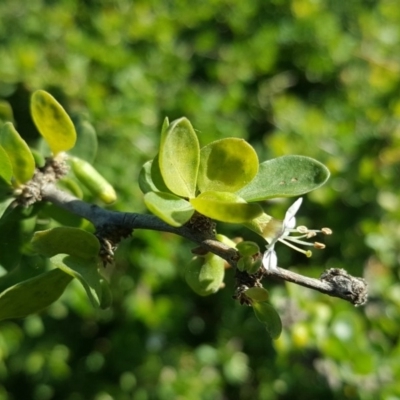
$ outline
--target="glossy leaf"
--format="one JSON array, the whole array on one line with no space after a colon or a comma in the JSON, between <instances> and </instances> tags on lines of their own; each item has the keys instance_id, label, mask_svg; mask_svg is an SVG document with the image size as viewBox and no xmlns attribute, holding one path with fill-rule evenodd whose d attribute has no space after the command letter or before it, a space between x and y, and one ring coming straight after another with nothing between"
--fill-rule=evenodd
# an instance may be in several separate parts
<instances>
[{"instance_id":1,"label":"glossy leaf","mask_svg":"<svg viewBox=\"0 0 400 400\"><path fill-rule=\"evenodd\" d=\"M58 254L50 259L51 263L56 267L59 268L66 273L78 279L83 286L93 306L100 307L102 303L102 280L104 279L98 271L97 262L93 260L85 260L81 258L63 254Z\"/></svg>"},{"instance_id":2,"label":"glossy leaf","mask_svg":"<svg viewBox=\"0 0 400 400\"><path fill-rule=\"evenodd\" d=\"M191 260L185 271L185 277L186 281L193 291L202 296L210 295L218 291L223 281L225 268L224 265L224 260L212 253L208 253L205 257L196 257Z\"/></svg>"},{"instance_id":3,"label":"glossy leaf","mask_svg":"<svg viewBox=\"0 0 400 400\"><path fill-rule=\"evenodd\" d=\"M10 122L14 122L14 120L13 111L11 106L10 103L4 100L0 100L0 120L4 121L4 122L8 121Z\"/></svg>"},{"instance_id":4,"label":"glossy leaf","mask_svg":"<svg viewBox=\"0 0 400 400\"><path fill-rule=\"evenodd\" d=\"M254 179L246 186L236 193L247 201L259 201L271 198L280 197L287 197L298 196L316 189L327 181L330 175L329 171L323 164L316 160L308 157L296 155L288 155L266 161L260 164L258 173Z\"/></svg>"},{"instance_id":5,"label":"glossy leaf","mask_svg":"<svg viewBox=\"0 0 400 400\"><path fill-rule=\"evenodd\" d=\"M247 296L251 299L256 302L264 302L269 300L269 294L267 290L261 287L252 287L245 292L246 296Z\"/></svg>"},{"instance_id":6,"label":"glossy leaf","mask_svg":"<svg viewBox=\"0 0 400 400\"><path fill-rule=\"evenodd\" d=\"M7 122L2 127L0 131L0 144L8 156L9 161L12 167L13 175L15 181L17 185L22 184L31 179L34 174L35 168L35 163L33 155L25 141L24 141L16 130L11 122Z\"/></svg>"},{"instance_id":7,"label":"glossy leaf","mask_svg":"<svg viewBox=\"0 0 400 400\"><path fill-rule=\"evenodd\" d=\"M57 254L68 254L88 260L92 260L97 258L100 248L99 240L97 239L95 235L81 229L70 227L57 227L52 229L36 232L31 241L31 245L35 251L47 257L52 257Z\"/></svg>"},{"instance_id":8,"label":"glossy leaf","mask_svg":"<svg viewBox=\"0 0 400 400\"><path fill-rule=\"evenodd\" d=\"M95 196L102 200L105 204L110 204L116 201L117 197L115 190L109 182L89 163L84 160L80 159L76 157L72 157L70 161L72 169L75 175L82 184Z\"/></svg>"},{"instance_id":9,"label":"glossy leaf","mask_svg":"<svg viewBox=\"0 0 400 400\"><path fill-rule=\"evenodd\" d=\"M10 184L11 184L11 179L13 175L13 168L10 160L8 156L6 151L0 146L0 177L5 183Z\"/></svg>"},{"instance_id":10,"label":"glossy leaf","mask_svg":"<svg viewBox=\"0 0 400 400\"><path fill-rule=\"evenodd\" d=\"M189 121L185 117L174 121L162 132L161 139L159 157L159 166L164 182L171 192L179 196L187 198L195 197L197 177L200 159L200 150L197 136Z\"/></svg>"},{"instance_id":11,"label":"glossy leaf","mask_svg":"<svg viewBox=\"0 0 400 400\"><path fill-rule=\"evenodd\" d=\"M145 194L152 191L159 191L159 190L155 185L152 179L151 174L151 167L153 163L153 160L148 160L142 167L139 173L138 182L140 188L143 194Z\"/></svg>"},{"instance_id":12,"label":"glossy leaf","mask_svg":"<svg viewBox=\"0 0 400 400\"><path fill-rule=\"evenodd\" d=\"M208 217L219 221L233 223L241 223L252 220L263 212L262 208L257 204L248 204L241 198L233 193L225 192L210 192L212 191L202 193L194 199L191 199L190 201L195 210Z\"/></svg>"},{"instance_id":13,"label":"glossy leaf","mask_svg":"<svg viewBox=\"0 0 400 400\"><path fill-rule=\"evenodd\" d=\"M258 272L262 264L262 260L263 259L259 258L254 261L254 259L251 265L247 267L247 270L248 274L254 274Z\"/></svg>"},{"instance_id":14,"label":"glossy leaf","mask_svg":"<svg viewBox=\"0 0 400 400\"><path fill-rule=\"evenodd\" d=\"M12 197L8 197L10 198L7 198L0 200L0 220L1 218L9 206L15 199Z\"/></svg>"},{"instance_id":15,"label":"glossy leaf","mask_svg":"<svg viewBox=\"0 0 400 400\"><path fill-rule=\"evenodd\" d=\"M248 144L245 140L236 138L226 138L211 143L200 150L200 164L197 184L200 192L210 191L235 192L251 182L258 172L258 158L256 153L252 146Z\"/></svg>"},{"instance_id":16,"label":"glossy leaf","mask_svg":"<svg viewBox=\"0 0 400 400\"><path fill-rule=\"evenodd\" d=\"M249 241L242 241L237 244L236 247L239 252L242 256L251 256L260 252L260 249L257 243Z\"/></svg>"},{"instance_id":17,"label":"glossy leaf","mask_svg":"<svg viewBox=\"0 0 400 400\"><path fill-rule=\"evenodd\" d=\"M42 90L38 90L33 93L31 100L31 111L32 117L37 128L40 133L46 141L54 155L56 155L60 152L67 151L74 147L76 140L76 133L75 128L70 118L64 109L52 95Z\"/></svg>"},{"instance_id":18,"label":"glossy leaf","mask_svg":"<svg viewBox=\"0 0 400 400\"><path fill-rule=\"evenodd\" d=\"M252 305L255 314L259 321L265 324L268 332L272 339L278 339L282 331L282 323L279 315L275 309L269 303L265 302L254 302Z\"/></svg>"},{"instance_id":19,"label":"glossy leaf","mask_svg":"<svg viewBox=\"0 0 400 400\"><path fill-rule=\"evenodd\" d=\"M237 268L241 271L243 272L244 271L251 267L252 263L252 257L250 256L244 256L240 258L237 264Z\"/></svg>"},{"instance_id":20,"label":"glossy leaf","mask_svg":"<svg viewBox=\"0 0 400 400\"><path fill-rule=\"evenodd\" d=\"M59 269L55 269L12 286L0 294L0 320L11 318L21 318L33 313L39 312L54 302L61 296L72 277Z\"/></svg>"},{"instance_id":21,"label":"glossy leaf","mask_svg":"<svg viewBox=\"0 0 400 400\"><path fill-rule=\"evenodd\" d=\"M77 138L76 142L74 146L69 153L92 164L96 157L98 146L97 134L93 126L87 121L82 120L78 122L76 126Z\"/></svg>"},{"instance_id":22,"label":"glossy leaf","mask_svg":"<svg viewBox=\"0 0 400 400\"><path fill-rule=\"evenodd\" d=\"M194 212L193 208L189 202L179 197L169 193L159 192L147 192L144 197L144 201L148 209L154 214L170 225L176 227L181 226L191 218Z\"/></svg>"},{"instance_id":23,"label":"glossy leaf","mask_svg":"<svg viewBox=\"0 0 400 400\"><path fill-rule=\"evenodd\" d=\"M45 158L41 152L35 149L30 149L34 158L35 164L36 166L40 168L44 166L46 162Z\"/></svg>"},{"instance_id":24,"label":"glossy leaf","mask_svg":"<svg viewBox=\"0 0 400 400\"><path fill-rule=\"evenodd\" d=\"M158 155L153 159L146 162L142 167L139 174L139 186L143 193L145 194L151 191L160 192L171 193L167 187L163 179L159 166L159 160Z\"/></svg>"}]
</instances>

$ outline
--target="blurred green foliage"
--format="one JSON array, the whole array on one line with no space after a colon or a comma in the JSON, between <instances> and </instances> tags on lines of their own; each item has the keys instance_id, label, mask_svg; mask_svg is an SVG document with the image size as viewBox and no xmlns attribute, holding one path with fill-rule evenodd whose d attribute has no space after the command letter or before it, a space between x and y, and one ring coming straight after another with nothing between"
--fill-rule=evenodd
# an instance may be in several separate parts
<instances>
[{"instance_id":1,"label":"blurred green foliage","mask_svg":"<svg viewBox=\"0 0 400 400\"><path fill-rule=\"evenodd\" d=\"M119 197L114 209L139 212L146 211L137 181L141 164L155 156L163 118L188 117L199 134L201 144L229 136L245 138L256 148L260 161L287 154L300 154L316 158L330 167L332 177L326 186L308 194L299 221L311 227L329 226L336 233L327 240L327 249L308 260L278 248L281 266L295 265L301 273L316 277L327 267L345 268L353 275L362 275L369 281L370 301L361 309L293 285L267 284L273 302L283 318L283 335L273 343L250 309L231 300L233 281L232 271L227 271L227 288L205 299L193 294L184 281L183 270L190 257L191 244L169 234L139 231L119 248L113 278L114 307L107 311L94 311L77 283L43 314L0 324L0 399L136 400L159 399L375 399L392 400L400 397L399 331L400 317L399 251L400 245L399 211L400 141L400 8L394 0L290 0L252 1L214 0L193 3L180 1L76 0L3 0L0 4L0 117L5 121L14 120L19 133L33 146L40 146L39 137L30 118L28 97L35 89L49 90L77 121L90 121L99 133L99 147L95 165L117 189ZM28 238L32 229L28 211L23 222L10 225L10 236L1 240L0 249L11 264L18 262L7 255L14 247L12 238ZM266 204L267 214L282 217L288 201ZM254 240L252 234L221 225L221 232ZM37 260L26 268L44 268Z\"/></svg>"}]
</instances>

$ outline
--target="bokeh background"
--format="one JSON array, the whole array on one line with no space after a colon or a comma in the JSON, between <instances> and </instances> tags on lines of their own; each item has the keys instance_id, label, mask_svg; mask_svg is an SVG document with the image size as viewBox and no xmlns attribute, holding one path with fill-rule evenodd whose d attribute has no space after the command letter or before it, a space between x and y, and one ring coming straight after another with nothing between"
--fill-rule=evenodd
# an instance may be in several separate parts
<instances>
[{"instance_id":1,"label":"bokeh background","mask_svg":"<svg viewBox=\"0 0 400 400\"><path fill-rule=\"evenodd\" d=\"M18 130L32 146L38 146L38 136L29 115L29 98L33 90L46 89L60 101L74 119L90 120L99 135L99 149L95 165L116 188L120 197L113 209L146 213L137 180L141 165L156 155L163 118L189 117L203 143L230 136L246 138L256 149L261 161L286 154L300 154L316 158L327 165L333 175L325 186L305 196L299 222L314 228L329 226L336 234L326 239L327 248L308 259L279 247L280 265L317 278L325 268L342 268L369 281L369 303L360 308L291 284L265 282L285 323L281 339L272 341L251 310L232 301L233 273L227 270L226 288L206 299L196 296L182 278L185 265L190 259L191 244L173 235L139 230L119 248L112 280L114 306L106 311L93 310L79 284L71 284L61 299L41 315L0 323L0 399L67 400L234 399L284 400L289 399L400 399L400 286L399 282L400 214L400 7L396 0L246 0L165 1L157 0L1 0L0 5L0 94L3 119L10 118L10 105ZM289 199L265 204L268 213L281 218L290 203ZM254 239L251 233L236 226L222 225L219 230L228 235Z\"/></svg>"}]
</instances>

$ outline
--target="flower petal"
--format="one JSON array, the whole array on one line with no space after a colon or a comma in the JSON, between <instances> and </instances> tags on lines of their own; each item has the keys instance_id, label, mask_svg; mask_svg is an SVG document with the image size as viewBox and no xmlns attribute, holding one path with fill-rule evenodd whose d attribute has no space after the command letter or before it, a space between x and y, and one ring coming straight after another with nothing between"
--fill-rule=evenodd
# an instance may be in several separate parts
<instances>
[{"instance_id":1,"label":"flower petal","mask_svg":"<svg viewBox=\"0 0 400 400\"><path fill-rule=\"evenodd\" d=\"M266 270L266 271L270 271L276 269L277 265L277 261L278 261L276 253L274 249L272 248L270 248L264 253L262 262L263 266Z\"/></svg>"},{"instance_id":2,"label":"flower petal","mask_svg":"<svg viewBox=\"0 0 400 400\"><path fill-rule=\"evenodd\" d=\"M287 228L291 229L295 227L296 223L296 221L295 216L299 209L302 203L303 198L299 198L290 206L285 215L284 222L284 227Z\"/></svg>"}]
</instances>

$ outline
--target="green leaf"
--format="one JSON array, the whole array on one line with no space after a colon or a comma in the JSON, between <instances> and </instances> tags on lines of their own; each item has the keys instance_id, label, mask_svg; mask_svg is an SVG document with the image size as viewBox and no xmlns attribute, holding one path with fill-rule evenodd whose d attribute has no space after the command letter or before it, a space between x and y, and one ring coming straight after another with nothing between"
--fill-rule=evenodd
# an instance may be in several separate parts
<instances>
[{"instance_id":1,"label":"green leaf","mask_svg":"<svg viewBox=\"0 0 400 400\"><path fill-rule=\"evenodd\" d=\"M14 118L12 108L9 102L8 102L4 100L0 100L0 120L4 121L4 122L8 121L10 122L14 122Z\"/></svg>"},{"instance_id":2,"label":"green leaf","mask_svg":"<svg viewBox=\"0 0 400 400\"><path fill-rule=\"evenodd\" d=\"M117 197L116 193L112 185L90 164L84 160L74 157L72 158L70 158L71 167L75 175L82 184L95 196L102 200L105 204L110 204L116 201Z\"/></svg>"},{"instance_id":3,"label":"green leaf","mask_svg":"<svg viewBox=\"0 0 400 400\"><path fill-rule=\"evenodd\" d=\"M144 201L148 209L154 214L170 225L176 227L181 226L191 218L194 212L193 208L189 202L179 197L169 193L159 192L147 192L144 197Z\"/></svg>"},{"instance_id":4,"label":"green leaf","mask_svg":"<svg viewBox=\"0 0 400 400\"><path fill-rule=\"evenodd\" d=\"M9 206L15 199L11 197L10 197L8 198L7 198L0 200L0 220L1 218Z\"/></svg>"},{"instance_id":5,"label":"green leaf","mask_svg":"<svg viewBox=\"0 0 400 400\"><path fill-rule=\"evenodd\" d=\"M73 155L90 163L94 162L97 153L98 145L97 135L93 126L87 121L82 120L77 123L76 129L77 133L77 138L76 143L69 153Z\"/></svg>"},{"instance_id":6,"label":"green leaf","mask_svg":"<svg viewBox=\"0 0 400 400\"><path fill-rule=\"evenodd\" d=\"M157 191L159 190L155 185L152 179L151 174L151 167L153 163L153 160L148 160L142 167L139 173L138 182L140 188L143 194L145 194L152 191Z\"/></svg>"},{"instance_id":7,"label":"green leaf","mask_svg":"<svg viewBox=\"0 0 400 400\"><path fill-rule=\"evenodd\" d=\"M200 164L197 184L200 192L210 191L231 192L236 192L253 180L258 171L258 158L256 153L252 146L248 144L245 140L236 138L226 138L211 143L200 150Z\"/></svg>"},{"instance_id":8,"label":"green leaf","mask_svg":"<svg viewBox=\"0 0 400 400\"><path fill-rule=\"evenodd\" d=\"M194 199L191 199L190 202L196 211L208 217L219 221L231 223L243 223L251 220L255 218L263 212L262 208L257 204L248 204L240 197L232 193L226 192L210 192L212 191L202 193Z\"/></svg>"},{"instance_id":9,"label":"green leaf","mask_svg":"<svg viewBox=\"0 0 400 400\"><path fill-rule=\"evenodd\" d=\"M289 197L298 196L311 191L317 188L326 182L330 175L329 171L323 164L316 160L308 157L295 155L288 155L266 161L261 164L257 175L249 184L236 193L249 202L263 200L278 197Z\"/></svg>"},{"instance_id":10,"label":"green leaf","mask_svg":"<svg viewBox=\"0 0 400 400\"><path fill-rule=\"evenodd\" d=\"M0 144L7 154L13 170L13 176L17 185L22 184L31 179L34 174L35 168L35 163L33 155L25 141L24 141L16 130L11 122L7 122L2 127L0 133Z\"/></svg>"},{"instance_id":11,"label":"green leaf","mask_svg":"<svg viewBox=\"0 0 400 400\"><path fill-rule=\"evenodd\" d=\"M57 227L47 230L35 232L35 233L31 241L32 246L35 251L47 257L51 257L57 254L69 254L87 260L97 259L100 248L100 244L96 236L88 232L78 228L68 227Z\"/></svg>"},{"instance_id":12,"label":"green leaf","mask_svg":"<svg viewBox=\"0 0 400 400\"><path fill-rule=\"evenodd\" d=\"M76 227L76 228L84 226L86 220L74 214L67 210L61 208L51 203L46 203L41 210L41 215L45 218L50 218L65 226Z\"/></svg>"},{"instance_id":13,"label":"green leaf","mask_svg":"<svg viewBox=\"0 0 400 400\"><path fill-rule=\"evenodd\" d=\"M279 315L275 309L269 303L265 302L253 302L252 306L256 316L260 322L264 323L268 332L272 339L278 339L281 333L282 329L282 323Z\"/></svg>"},{"instance_id":14,"label":"green leaf","mask_svg":"<svg viewBox=\"0 0 400 400\"><path fill-rule=\"evenodd\" d=\"M237 244L236 247L240 254L240 255L245 256L251 256L256 254L260 252L260 249L257 243L249 241L242 241Z\"/></svg>"},{"instance_id":15,"label":"green leaf","mask_svg":"<svg viewBox=\"0 0 400 400\"><path fill-rule=\"evenodd\" d=\"M10 160L6 151L0 145L0 176L4 181L6 183L11 185L11 179L13 175L13 168Z\"/></svg>"},{"instance_id":16,"label":"green leaf","mask_svg":"<svg viewBox=\"0 0 400 400\"><path fill-rule=\"evenodd\" d=\"M277 224L273 218L267 214L263 212L262 214L252 220L245 223L244 224L247 228L255 232L265 238L265 237L269 237L270 232L273 231L274 228Z\"/></svg>"},{"instance_id":17,"label":"green leaf","mask_svg":"<svg viewBox=\"0 0 400 400\"><path fill-rule=\"evenodd\" d=\"M51 304L59 298L72 278L72 277L59 269L55 269L44 273L40 275L17 284L7 289L0 294L0 320L11 318L21 318L33 313L39 312Z\"/></svg>"},{"instance_id":18,"label":"green leaf","mask_svg":"<svg viewBox=\"0 0 400 400\"><path fill-rule=\"evenodd\" d=\"M246 296L247 296L251 299L256 302L264 302L269 300L269 295L268 291L264 288L260 287L252 287L245 292Z\"/></svg>"},{"instance_id":19,"label":"green leaf","mask_svg":"<svg viewBox=\"0 0 400 400\"><path fill-rule=\"evenodd\" d=\"M162 132L161 139L159 157L159 166L164 181L169 190L176 195L187 198L195 197L197 177L200 159L200 152L198 139L194 130L189 121L185 117L172 122L167 129Z\"/></svg>"},{"instance_id":20,"label":"green leaf","mask_svg":"<svg viewBox=\"0 0 400 400\"><path fill-rule=\"evenodd\" d=\"M35 124L40 133L46 141L54 155L56 155L61 152L69 150L74 147L76 140L76 131L71 119L63 108L52 95L42 90L38 90L33 93L31 100L31 113Z\"/></svg>"},{"instance_id":21,"label":"green leaf","mask_svg":"<svg viewBox=\"0 0 400 400\"><path fill-rule=\"evenodd\" d=\"M224 260L212 253L208 253L205 257L196 257L191 260L185 271L185 277L186 281L193 291L202 296L210 295L218 291L220 288L224 278L225 264Z\"/></svg>"},{"instance_id":22,"label":"green leaf","mask_svg":"<svg viewBox=\"0 0 400 400\"><path fill-rule=\"evenodd\" d=\"M139 186L143 193L145 194L151 191L156 192L160 192L171 193L167 187L163 179L159 166L159 160L158 155L152 160L149 160L143 165L139 174Z\"/></svg>"},{"instance_id":23,"label":"green leaf","mask_svg":"<svg viewBox=\"0 0 400 400\"><path fill-rule=\"evenodd\" d=\"M78 279L83 286L93 306L100 307L102 303L103 286L102 281L104 279L98 270L97 262L93 260L85 260L78 257L63 254L59 254L49 259L53 265L68 274Z\"/></svg>"}]
</instances>

